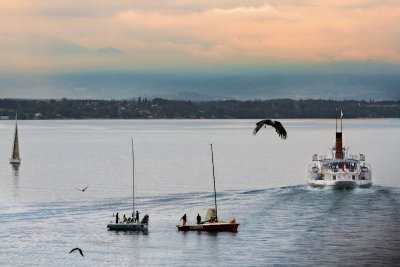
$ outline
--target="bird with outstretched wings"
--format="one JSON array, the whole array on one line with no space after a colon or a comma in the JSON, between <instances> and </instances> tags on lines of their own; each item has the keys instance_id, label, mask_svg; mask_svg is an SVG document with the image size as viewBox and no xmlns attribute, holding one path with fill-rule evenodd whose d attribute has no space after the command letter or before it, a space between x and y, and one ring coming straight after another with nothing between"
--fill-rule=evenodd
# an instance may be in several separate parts
<instances>
[{"instance_id":1,"label":"bird with outstretched wings","mask_svg":"<svg viewBox=\"0 0 400 267\"><path fill-rule=\"evenodd\" d=\"M73 249L69 252L71 253L77 250L78 250L82 257L84 257L82 250L79 248L77 247Z\"/></svg>"},{"instance_id":2,"label":"bird with outstretched wings","mask_svg":"<svg viewBox=\"0 0 400 267\"><path fill-rule=\"evenodd\" d=\"M264 128L268 125L273 127L274 128L281 139L286 139L287 137L287 133L285 129L282 124L278 121L276 121L269 119L264 119L266 120L262 120L256 123L256 127L253 131L253 135L256 135L259 130L264 126Z\"/></svg>"},{"instance_id":3,"label":"bird with outstretched wings","mask_svg":"<svg viewBox=\"0 0 400 267\"><path fill-rule=\"evenodd\" d=\"M80 188L75 188L80 191L85 192L85 190L90 186L86 186L86 187L82 189Z\"/></svg>"}]
</instances>

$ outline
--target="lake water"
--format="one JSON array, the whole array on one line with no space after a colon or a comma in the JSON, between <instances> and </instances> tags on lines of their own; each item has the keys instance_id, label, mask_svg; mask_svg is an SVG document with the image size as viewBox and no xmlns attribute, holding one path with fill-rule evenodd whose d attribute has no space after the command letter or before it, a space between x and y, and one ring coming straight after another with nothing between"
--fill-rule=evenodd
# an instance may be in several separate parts
<instances>
[{"instance_id":1,"label":"lake water","mask_svg":"<svg viewBox=\"0 0 400 267\"><path fill-rule=\"evenodd\" d=\"M344 120L344 144L350 146L351 153L364 153L368 162L372 164L374 186L368 189L343 190L311 189L306 186L306 172L313 153L328 154L328 147L334 143L335 120L281 120L288 132L288 139L283 142L271 128L262 129L256 137L251 134L256 120L133 120L19 121L21 165L17 171L8 162L11 152L14 122L0 120L0 265L103 266L152 265L180 266L201 265L231 266L300 265L400 265L400 119L380 120ZM213 184L209 142L214 143L214 151L218 196L218 212L220 219L228 219L234 216L240 224L238 233L222 233L214 234L191 232L186 233L178 232L175 227L185 212L193 223L198 212L204 217L207 209L213 207ZM132 211L131 136L135 143L136 206L143 216L147 212L150 216L149 232L145 234L107 231L106 224L112 220L114 212L130 215ZM86 257L68 252L75 247L81 247ZM84 193L75 189L90 185Z\"/></svg>"}]
</instances>

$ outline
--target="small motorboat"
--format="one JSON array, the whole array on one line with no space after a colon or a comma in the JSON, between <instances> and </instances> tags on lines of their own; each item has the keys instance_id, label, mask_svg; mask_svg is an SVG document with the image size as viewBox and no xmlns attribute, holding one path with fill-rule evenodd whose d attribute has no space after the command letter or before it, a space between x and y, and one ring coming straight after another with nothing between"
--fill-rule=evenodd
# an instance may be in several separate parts
<instances>
[{"instance_id":1,"label":"small motorboat","mask_svg":"<svg viewBox=\"0 0 400 267\"><path fill-rule=\"evenodd\" d=\"M213 147L210 143L211 149L212 163L213 173L214 187L214 191L215 209L209 209L206 215L205 221L201 221L195 224L187 224L184 221L182 225L175 225L179 231L199 231L220 232L226 231L233 232L237 232L238 227L240 224L236 222L235 218L230 219L232 220L226 221L218 220L217 205L216 193L215 178L214 164L213 155Z\"/></svg>"}]
</instances>

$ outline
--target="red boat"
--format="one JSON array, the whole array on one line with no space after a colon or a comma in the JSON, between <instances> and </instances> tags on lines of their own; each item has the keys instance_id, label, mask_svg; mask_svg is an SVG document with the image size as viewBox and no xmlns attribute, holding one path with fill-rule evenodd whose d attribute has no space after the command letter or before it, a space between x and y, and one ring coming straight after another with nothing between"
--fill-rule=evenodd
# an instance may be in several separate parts
<instances>
[{"instance_id":1,"label":"red boat","mask_svg":"<svg viewBox=\"0 0 400 267\"><path fill-rule=\"evenodd\" d=\"M231 232L237 232L238 226L241 224L237 223L235 217L228 221L218 221L217 204L216 196L215 177L214 165L213 154L213 147L210 143L211 149L212 161L213 173L214 187L214 191L215 209L209 209L206 216L206 221L195 224L186 224L185 220L182 225L175 225L179 231L199 231L220 232L226 231ZM186 220L186 214L185 214L183 218Z\"/></svg>"},{"instance_id":2,"label":"red boat","mask_svg":"<svg viewBox=\"0 0 400 267\"><path fill-rule=\"evenodd\" d=\"M196 224L181 226L183 225L177 225L178 230L181 231L200 231L219 232L225 231L228 232L237 232L238 226L241 224L237 223L225 223L217 222L219 223L213 223Z\"/></svg>"}]
</instances>

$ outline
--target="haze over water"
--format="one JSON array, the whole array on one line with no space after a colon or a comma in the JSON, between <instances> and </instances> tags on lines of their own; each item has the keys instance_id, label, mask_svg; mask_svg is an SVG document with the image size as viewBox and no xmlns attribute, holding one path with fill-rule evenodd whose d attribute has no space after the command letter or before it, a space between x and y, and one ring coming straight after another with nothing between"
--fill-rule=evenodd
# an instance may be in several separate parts
<instances>
[{"instance_id":1,"label":"haze over water","mask_svg":"<svg viewBox=\"0 0 400 267\"><path fill-rule=\"evenodd\" d=\"M288 132L288 140L282 141L271 128L262 129L256 137L251 134L256 120L144 120L40 121L19 121L20 151L23 164L16 171L7 163L11 153L14 121L0 121L0 265L36 265L85 266L134 265L209 265L211 261L217 265L270 265L274 264L325 265L400 264L400 164L400 119L382 120L344 120L344 145L349 145L352 154L363 153L372 167L374 184L371 188L348 191L334 191L326 189L309 189L306 185L307 167L314 153L327 154L334 142L335 120L281 120ZM234 215L240 224L238 233L180 233L175 227L183 213L187 213L190 222L194 222L198 211L203 218L207 209L213 206L210 142L214 144L219 218L227 219ZM136 205L142 216L147 212L150 216L149 234L122 233L107 231L106 226L116 211L127 216L132 213L132 193L130 137L135 143ZM86 257L68 252L76 246L81 247ZM90 185L85 193L75 189Z\"/></svg>"}]
</instances>

